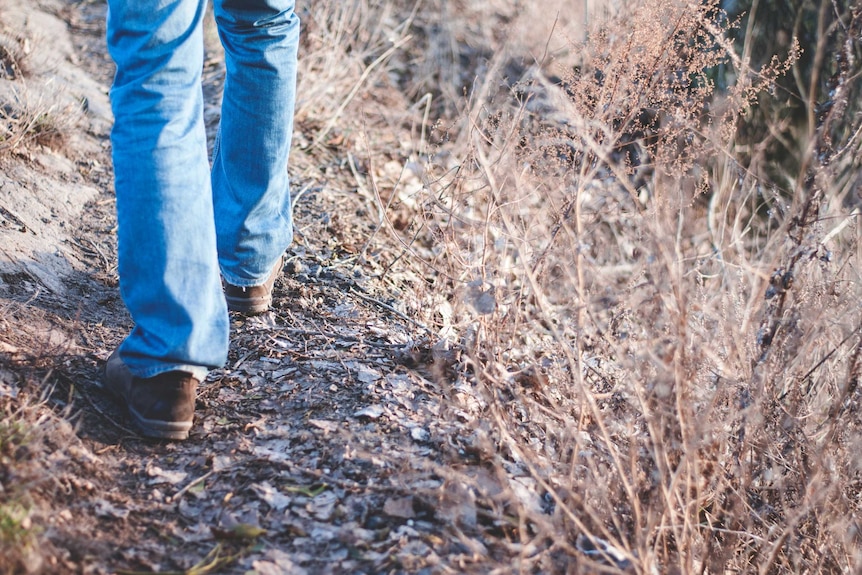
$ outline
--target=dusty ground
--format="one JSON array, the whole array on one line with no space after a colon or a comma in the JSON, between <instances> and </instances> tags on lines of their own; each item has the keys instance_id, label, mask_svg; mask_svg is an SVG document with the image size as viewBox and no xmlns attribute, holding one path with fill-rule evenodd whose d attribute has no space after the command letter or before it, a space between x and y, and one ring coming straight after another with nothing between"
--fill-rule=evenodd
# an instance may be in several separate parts
<instances>
[{"instance_id":1,"label":"dusty ground","mask_svg":"<svg viewBox=\"0 0 862 575\"><path fill-rule=\"evenodd\" d=\"M254 319L233 318L233 343L227 367L212 373L200 389L194 430L188 442L174 444L144 441L128 428L123 411L96 388L99 366L131 326L117 290L107 91L112 70L102 44L104 5L94 2L71 4L60 1L5 6L7 24L13 16L51 37L45 74L30 78L35 85L52 76L63 92L88 105L72 119L77 125L62 142L35 143L3 160L0 239L0 395L39 413L37 432L19 460L36 457L30 474L18 467L19 481L29 482L33 512L27 524L40 542L38 549L24 550L24 563L0 568L58 573L94 573L172 571L235 573L443 573L516 569L518 555L531 552L507 536L518 517L506 517L497 504L497 494L513 489L534 506L545 505L525 471L512 461L506 478L484 466L488 437L476 414L480 403L452 352L431 349L433 332L419 320L415 286L425 281L400 258L400 247L385 245L375 233L376 206L358 190L343 151L336 146L295 152L297 238L276 289L274 311ZM221 62L216 51L207 61L208 125L215 126Z\"/></svg>"}]
</instances>

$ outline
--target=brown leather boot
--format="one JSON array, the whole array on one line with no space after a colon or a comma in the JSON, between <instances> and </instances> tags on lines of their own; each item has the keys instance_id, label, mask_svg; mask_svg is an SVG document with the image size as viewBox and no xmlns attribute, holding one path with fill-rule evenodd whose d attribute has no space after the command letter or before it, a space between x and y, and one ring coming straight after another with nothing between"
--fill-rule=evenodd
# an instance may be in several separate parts
<instances>
[{"instance_id":1,"label":"brown leather boot","mask_svg":"<svg viewBox=\"0 0 862 575\"><path fill-rule=\"evenodd\" d=\"M239 312L245 315L257 315L268 311L272 302L272 293L274 284L282 269L284 262L283 254L277 262L265 283L259 286L242 287L232 285L224 280L223 285L227 305L229 310Z\"/></svg>"},{"instance_id":2,"label":"brown leather boot","mask_svg":"<svg viewBox=\"0 0 862 575\"><path fill-rule=\"evenodd\" d=\"M132 375L128 368L120 358L116 349L108 359L104 368L102 387L126 405L133 420L143 435L155 438L177 440L187 439L193 422L196 392L199 381L189 373L181 371L171 371L149 378L139 378Z\"/></svg>"}]
</instances>

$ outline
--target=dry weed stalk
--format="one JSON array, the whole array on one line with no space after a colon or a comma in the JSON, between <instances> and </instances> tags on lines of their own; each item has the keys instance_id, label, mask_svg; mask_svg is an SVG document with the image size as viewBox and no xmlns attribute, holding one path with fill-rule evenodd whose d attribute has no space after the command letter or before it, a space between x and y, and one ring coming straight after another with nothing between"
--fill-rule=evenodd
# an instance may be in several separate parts
<instances>
[{"instance_id":1,"label":"dry weed stalk","mask_svg":"<svg viewBox=\"0 0 862 575\"><path fill-rule=\"evenodd\" d=\"M20 32L14 34L2 23L2 13L0 13L0 157L29 144L59 148L65 143L68 132L77 124L80 114L80 104L61 104L57 95L49 92L37 93L31 90L28 80L33 81L34 74L29 61L32 50L30 37Z\"/></svg>"},{"instance_id":2,"label":"dry weed stalk","mask_svg":"<svg viewBox=\"0 0 862 575\"><path fill-rule=\"evenodd\" d=\"M13 152L28 144L33 144L57 149L62 147L70 130L76 125L80 116L80 107L73 106L62 107L55 103L48 102L45 97L33 96L24 85L17 87L9 86L6 92L9 98L0 108L0 154Z\"/></svg>"},{"instance_id":3,"label":"dry weed stalk","mask_svg":"<svg viewBox=\"0 0 862 575\"><path fill-rule=\"evenodd\" d=\"M316 134L314 145L322 144L352 101L361 93L366 94L378 77L386 74L385 64L410 41L410 29L418 3L414 4L413 9L399 10L394 3L371 4L366 2L347 3L326 1L308 5L299 12L303 22L303 57L300 61L297 112L298 121L323 122L323 128Z\"/></svg>"},{"instance_id":4,"label":"dry weed stalk","mask_svg":"<svg viewBox=\"0 0 862 575\"><path fill-rule=\"evenodd\" d=\"M852 447L861 441L857 388L860 321L856 246L846 227L826 229L822 223L841 216L841 201L847 194L847 169L828 162L858 148L858 118L844 133L821 122L821 139L799 179L807 188L786 199L739 165L734 138L740 117L796 62L798 50L755 71L732 51L717 4L646 1L637 4L637 27L626 13L593 32L581 67L556 80L536 66L501 90L499 75L513 56L502 48L488 63L489 76L477 88L464 124L452 140L460 161L453 177L449 164L426 181L431 192L423 221L442 245L428 262L455 280L460 333L476 380L483 383L497 429L498 457L521 466L555 505L544 517L512 500L533 543L548 540L551 569L562 572L585 560L646 572L712 573L733 570L748 572L851 571L859 566L859 464ZM718 96L710 74L719 66L735 66L736 85ZM841 143L825 139L841 132Z\"/></svg>"}]
</instances>

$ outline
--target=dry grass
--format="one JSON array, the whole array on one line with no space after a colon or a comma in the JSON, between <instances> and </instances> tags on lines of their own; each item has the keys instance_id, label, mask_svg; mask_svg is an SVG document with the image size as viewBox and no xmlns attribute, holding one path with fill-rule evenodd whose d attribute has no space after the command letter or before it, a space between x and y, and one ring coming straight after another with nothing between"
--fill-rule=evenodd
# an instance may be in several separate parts
<instances>
[{"instance_id":1,"label":"dry grass","mask_svg":"<svg viewBox=\"0 0 862 575\"><path fill-rule=\"evenodd\" d=\"M38 572L43 566L42 532L34 518L38 506L33 499L39 497L40 486L50 481L49 464L41 457L50 447L45 443L46 431L50 428L57 431L54 425L45 422L54 420L54 416L39 398L29 397L32 387L26 386L19 376L15 376L4 360L0 365L0 554L3 558L0 569L4 573L25 573ZM59 433L55 439L62 439Z\"/></svg>"},{"instance_id":2,"label":"dry grass","mask_svg":"<svg viewBox=\"0 0 862 575\"><path fill-rule=\"evenodd\" d=\"M594 24L588 43L571 49L582 61L564 67L548 54L525 53L506 34L519 24L515 9L460 1L455 18L449 3L380 8L402 25L393 44L365 44L366 72L404 38L413 37L392 60L365 79L399 87L403 114L427 92L438 121L430 147L404 145L399 159L406 170L394 181L368 174L388 222L385 229L403 249L408 264L423 268L436 290L426 295L427 322L464 353L460 377L485 389L491 444L487 462L508 473L520 468L550 503L542 513L512 495L499 512L519 517L513 537L525 550L519 567L563 572L580 563L645 572L854 572L860 569L860 408L857 389L862 345L857 223L853 207L862 121L855 115L828 114L814 120L795 164L800 171L774 183L757 166L776 160L735 139L739 128L784 75L798 73L799 50L793 47L757 70L736 50L714 4L645 1L636 5L637 27L628 12ZM736 81L723 93L714 93L714 73L721 65ZM423 162L421 193L408 182L409 162ZM858 62L838 72L839 86L859 75ZM861 15L847 11L841 25L853 31Z\"/></svg>"},{"instance_id":3,"label":"dry grass","mask_svg":"<svg viewBox=\"0 0 862 575\"><path fill-rule=\"evenodd\" d=\"M40 75L50 71L35 69L31 61L34 42L45 42L31 37L31 30L14 30L5 24L2 11L0 11L0 157L17 152L22 152L29 146L46 146L58 150L65 144L69 131L75 128L80 118L80 105L68 103L68 99L50 90L33 90L33 86L46 82Z\"/></svg>"},{"instance_id":4,"label":"dry grass","mask_svg":"<svg viewBox=\"0 0 862 575\"><path fill-rule=\"evenodd\" d=\"M45 98L31 94L22 86L8 86L6 91L8 97L0 109L0 156L11 153L23 153L29 146L36 147L44 146L53 149L62 149L70 130L75 129L79 116L79 109L75 106L62 106L55 103L47 102Z\"/></svg>"}]
</instances>

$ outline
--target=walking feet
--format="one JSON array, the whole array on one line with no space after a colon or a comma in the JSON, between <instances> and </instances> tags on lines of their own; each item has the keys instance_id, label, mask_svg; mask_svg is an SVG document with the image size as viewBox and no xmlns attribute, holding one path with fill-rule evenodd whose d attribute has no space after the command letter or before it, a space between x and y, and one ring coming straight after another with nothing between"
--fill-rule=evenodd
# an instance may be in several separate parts
<instances>
[{"instance_id":1,"label":"walking feet","mask_svg":"<svg viewBox=\"0 0 862 575\"><path fill-rule=\"evenodd\" d=\"M139 378L132 375L128 368L119 357L118 351L114 351L105 364L102 386L127 406L129 413L143 435L155 438L177 440L187 439L192 425L198 381L191 374L180 371L167 372L151 378Z\"/></svg>"},{"instance_id":2,"label":"walking feet","mask_svg":"<svg viewBox=\"0 0 862 575\"><path fill-rule=\"evenodd\" d=\"M193 421L196 393L199 382L192 374L182 371L171 371L149 378L141 378L133 376L115 349L104 366L101 386L127 406L129 414L143 435L159 439L183 440L188 438ZM285 262L282 254L264 284L250 287L234 286L224 281L224 294L229 309L247 315L254 315L266 312L271 307L274 284Z\"/></svg>"},{"instance_id":3,"label":"walking feet","mask_svg":"<svg viewBox=\"0 0 862 575\"><path fill-rule=\"evenodd\" d=\"M245 315L257 315L268 311L272 302L272 293L274 284L284 265L284 256L282 255L277 262L266 281L263 285L247 287L234 286L225 281L224 286L225 299L229 310L239 312Z\"/></svg>"}]
</instances>

